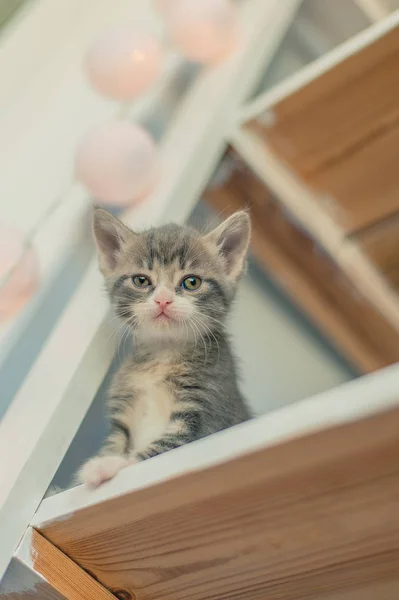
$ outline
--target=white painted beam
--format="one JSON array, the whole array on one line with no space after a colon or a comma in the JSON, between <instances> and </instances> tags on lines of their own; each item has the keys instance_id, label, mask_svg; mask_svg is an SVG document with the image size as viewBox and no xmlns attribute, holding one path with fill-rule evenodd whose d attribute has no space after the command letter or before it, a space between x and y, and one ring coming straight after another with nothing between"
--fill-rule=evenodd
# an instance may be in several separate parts
<instances>
[{"instance_id":1,"label":"white painted beam","mask_svg":"<svg viewBox=\"0 0 399 600\"><path fill-rule=\"evenodd\" d=\"M387 4L386 0L354 0L355 4L359 7L372 22L376 22L388 16L391 11Z\"/></svg>"}]
</instances>

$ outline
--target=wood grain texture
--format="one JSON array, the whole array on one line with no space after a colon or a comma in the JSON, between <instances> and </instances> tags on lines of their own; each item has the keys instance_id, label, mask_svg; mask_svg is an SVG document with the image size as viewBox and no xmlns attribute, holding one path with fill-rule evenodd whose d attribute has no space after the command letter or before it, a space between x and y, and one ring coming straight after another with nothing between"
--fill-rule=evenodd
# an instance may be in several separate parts
<instances>
[{"instance_id":1,"label":"wood grain texture","mask_svg":"<svg viewBox=\"0 0 399 600\"><path fill-rule=\"evenodd\" d=\"M388 279L391 279L390 273L399 269L399 213L390 218L379 223L373 227L361 231L356 235L356 239L380 270L387 275Z\"/></svg>"},{"instance_id":2,"label":"wood grain texture","mask_svg":"<svg viewBox=\"0 0 399 600\"><path fill-rule=\"evenodd\" d=\"M231 153L235 160L236 168L231 177L223 186L206 192L205 199L212 207L226 215L236 210L249 207L251 211L253 224L252 251L259 262L277 283L306 314L337 349L360 371L369 372L399 360L399 335L383 316L357 291L351 281L299 226L271 195L265 186L240 160L235 153Z\"/></svg>"},{"instance_id":3,"label":"wood grain texture","mask_svg":"<svg viewBox=\"0 0 399 600\"><path fill-rule=\"evenodd\" d=\"M331 69L273 106L271 110L272 116L265 125L255 121L251 125L263 136L280 157L323 199L327 199L333 207L333 215L347 232L353 232L380 220L399 210L399 174L396 157L399 140L399 27L395 28L365 48L353 54Z\"/></svg>"},{"instance_id":4,"label":"wood grain texture","mask_svg":"<svg viewBox=\"0 0 399 600\"><path fill-rule=\"evenodd\" d=\"M137 600L210 600L214 599L277 600L392 600L399 597L399 408L387 412L287 441L216 465L84 507L67 517L43 526L42 533L84 568L95 574L108 588L124 590L126 595Z\"/></svg>"},{"instance_id":5,"label":"wood grain texture","mask_svg":"<svg viewBox=\"0 0 399 600\"><path fill-rule=\"evenodd\" d=\"M399 268L395 268L387 273L386 275L389 280L392 287L399 292Z\"/></svg>"},{"instance_id":6,"label":"wood grain texture","mask_svg":"<svg viewBox=\"0 0 399 600\"><path fill-rule=\"evenodd\" d=\"M29 528L5 576L4 585L0 584L0 598L6 600L17 600L21 598L36 600L115 600L115 596L111 593L35 530Z\"/></svg>"},{"instance_id":7,"label":"wood grain texture","mask_svg":"<svg viewBox=\"0 0 399 600\"><path fill-rule=\"evenodd\" d=\"M114 600L116 597L107 590L63 553L40 534L36 531L32 529L32 557L34 570L42 576L53 589L70 600Z\"/></svg>"}]
</instances>

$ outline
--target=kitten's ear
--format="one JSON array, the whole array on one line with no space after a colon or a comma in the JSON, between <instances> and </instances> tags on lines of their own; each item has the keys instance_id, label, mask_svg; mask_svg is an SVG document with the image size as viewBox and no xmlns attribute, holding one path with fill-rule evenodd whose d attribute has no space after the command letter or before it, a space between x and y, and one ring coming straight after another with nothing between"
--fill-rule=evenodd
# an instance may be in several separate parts
<instances>
[{"instance_id":1,"label":"kitten's ear","mask_svg":"<svg viewBox=\"0 0 399 600\"><path fill-rule=\"evenodd\" d=\"M118 219L103 209L99 208L95 208L93 214L93 232L99 256L100 267L103 273L106 274L114 270L125 245L130 237L135 234Z\"/></svg>"},{"instance_id":2,"label":"kitten's ear","mask_svg":"<svg viewBox=\"0 0 399 600\"><path fill-rule=\"evenodd\" d=\"M230 277L237 279L243 270L245 260L250 240L251 227L249 215L244 211L238 211L228 218L214 230L206 236L206 239L215 244L219 252L222 256L226 265L226 270Z\"/></svg>"}]
</instances>

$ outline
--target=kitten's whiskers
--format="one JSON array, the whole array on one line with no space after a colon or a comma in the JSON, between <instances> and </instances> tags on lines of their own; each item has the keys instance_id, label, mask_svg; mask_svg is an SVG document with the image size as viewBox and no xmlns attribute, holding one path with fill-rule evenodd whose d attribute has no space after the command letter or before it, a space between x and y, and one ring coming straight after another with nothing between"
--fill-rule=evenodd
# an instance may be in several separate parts
<instances>
[{"instance_id":1,"label":"kitten's whiskers","mask_svg":"<svg viewBox=\"0 0 399 600\"><path fill-rule=\"evenodd\" d=\"M193 326L198 332L199 336L201 339L203 343L204 347L204 365L206 364L207 360L208 353L207 350L207 346L206 341L201 332L200 328L197 323L199 323L194 315L191 315L190 320Z\"/></svg>"},{"instance_id":2,"label":"kitten's whiskers","mask_svg":"<svg viewBox=\"0 0 399 600\"><path fill-rule=\"evenodd\" d=\"M204 328L205 332L208 336L212 336L215 341L216 344L218 349L218 361L216 362L219 362L220 356L220 346L216 336L215 335L211 329L199 316L200 315L195 315L194 319L195 318L199 326ZM211 340L209 340L210 345L211 344Z\"/></svg>"}]
</instances>

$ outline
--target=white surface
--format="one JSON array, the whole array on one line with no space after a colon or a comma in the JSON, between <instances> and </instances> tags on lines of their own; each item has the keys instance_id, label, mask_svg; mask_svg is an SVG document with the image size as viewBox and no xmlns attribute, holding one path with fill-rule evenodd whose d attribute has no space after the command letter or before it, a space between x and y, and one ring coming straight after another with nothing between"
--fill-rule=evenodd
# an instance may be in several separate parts
<instances>
[{"instance_id":1,"label":"white surface","mask_svg":"<svg viewBox=\"0 0 399 600\"><path fill-rule=\"evenodd\" d=\"M87 0L83 3L79 0L41 0L30 2L0 38L0 70L2 78L0 130L0 158L2 166L0 178L0 191L2 218L26 231L30 230L59 195L66 192L73 176L74 149L83 132L94 125L114 116L119 109L118 104L104 99L92 90L86 80L82 66L86 50L92 39L103 29L116 23L142 21L148 29L153 23L148 2L136 2L135 11L131 0Z\"/></svg>"},{"instance_id":2,"label":"white surface","mask_svg":"<svg viewBox=\"0 0 399 600\"><path fill-rule=\"evenodd\" d=\"M394 366L374 374L363 377L340 387L234 427L154 458L122 470L114 479L95 490L91 490L85 486L80 486L44 500L32 522L33 527L40 529L55 520L65 519L69 515L83 509L106 501L118 496L153 485L170 478L205 469L243 455L293 439L316 431L357 420L399 406L399 366Z\"/></svg>"},{"instance_id":3,"label":"white surface","mask_svg":"<svg viewBox=\"0 0 399 600\"><path fill-rule=\"evenodd\" d=\"M0 598L9 594L21 595L25 594L33 597L38 593L36 589L38 585L46 581L46 579L34 569L34 560L32 544L32 528L29 527L21 540L15 553L15 556L8 568L4 577L0 583Z\"/></svg>"},{"instance_id":4,"label":"white surface","mask_svg":"<svg viewBox=\"0 0 399 600\"><path fill-rule=\"evenodd\" d=\"M51 106L55 113L54 121L39 121L35 135L21 138L16 154L7 136L0 140L0 157L3 151L12 161L12 170L2 169L0 176L0 192L3 185L11 185L9 192L5 191L2 196L1 217L4 222L11 222L27 233L41 223L33 237L33 244L39 258L41 283L38 292L30 303L12 319L0 328L0 366L50 289L60 263L77 247L76 231L81 228L92 202L86 190L75 181L73 165L75 147L83 132L95 123L99 123L122 114L133 120L143 119L166 90L182 60L177 54L166 54L162 72L150 91L129 107L121 107L116 103L106 102L90 90L83 76L81 63L85 48L99 27L99 16L103 19L102 28L110 17L107 10L115 17L114 8L107 4L102 8L100 2L96 7L94 23L90 21L79 44L74 36L74 53L52 59L59 70L71 72L71 78L64 77L56 100L52 99ZM0 118L0 135L8 130L11 137L17 134L27 108L18 96L13 99L16 106L11 116L5 111L4 118ZM52 92L53 81L41 82L39 104ZM130 14L131 5L125 0L117 0L121 6L115 14L121 18L120 12L124 7L126 15ZM34 6L42 12L45 6L52 16L53 4L34 2ZM0 51L0 69L4 67L4 56L9 57L8 48L6 44ZM48 16L46 12L39 21L43 27L47 22ZM30 180L31 169L35 177L40 174L41 182ZM36 27L36 12L32 10L31 20ZM37 45L41 32L39 27L34 37ZM68 21L64 26L62 36L68 31ZM20 25L24 32L26 25L26 18ZM72 111L74 105L79 115Z\"/></svg>"},{"instance_id":5,"label":"white surface","mask_svg":"<svg viewBox=\"0 0 399 600\"><path fill-rule=\"evenodd\" d=\"M251 276L250 270L250 277L243 278L232 316L230 329L236 354L239 360L240 386L253 412L258 415L265 413L337 386L353 378L351 372L325 347L293 313L287 313L286 307L266 288L261 278Z\"/></svg>"},{"instance_id":6,"label":"white surface","mask_svg":"<svg viewBox=\"0 0 399 600\"><path fill-rule=\"evenodd\" d=\"M100 277L94 264L82 283L75 292L68 306L13 401L0 424L0 527L1 533L0 556L0 570L5 568L36 507L40 501L59 463L87 410L108 366L113 347L110 338L105 345L97 333L107 309L106 299L98 293L95 304L91 304L91 293L100 286Z\"/></svg>"},{"instance_id":7,"label":"white surface","mask_svg":"<svg viewBox=\"0 0 399 600\"><path fill-rule=\"evenodd\" d=\"M0 366L7 357L10 350L25 328L37 308L42 302L53 282L53 278L62 261L77 247L78 239L76 233L80 231L89 210L90 203L86 191L76 184L66 197L64 202L56 209L49 220L41 229L34 241L34 247L39 259L40 275L40 286L31 301L13 318L0 327Z\"/></svg>"},{"instance_id":8,"label":"white surface","mask_svg":"<svg viewBox=\"0 0 399 600\"><path fill-rule=\"evenodd\" d=\"M107 312L106 302L100 294L101 280L93 263L58 322L0 425L0 529L3 535L0 550L0 577L3 572L34 511L39 503L80 423L112 358L113 349L107 338L101 339L101 327ZM260 75L266 61L273 53L297 4L296 0L286 1L283 6L279 0L252 0L241 3L242 42L238 50L224 63L201 74L185 100L161 148L161 155L164 167L157 192L138 208L127 215L128 222L136 227L171 219L182 222L187 218L219 155L226 143L229 113L236 110ZM9 460L11 443L13 448L13 459Z\"/></svg>"},{"instance_id":9,"label":"white surface","mask_svg":"<svg viewBox=\"0 0 399 600\"><path fill-rule=\"evenodd\" d=\"M353 0L363 12L373 21L378 21L384 18L389 15L390 9L386 0Z\"/></svg>"}]
</instances>

